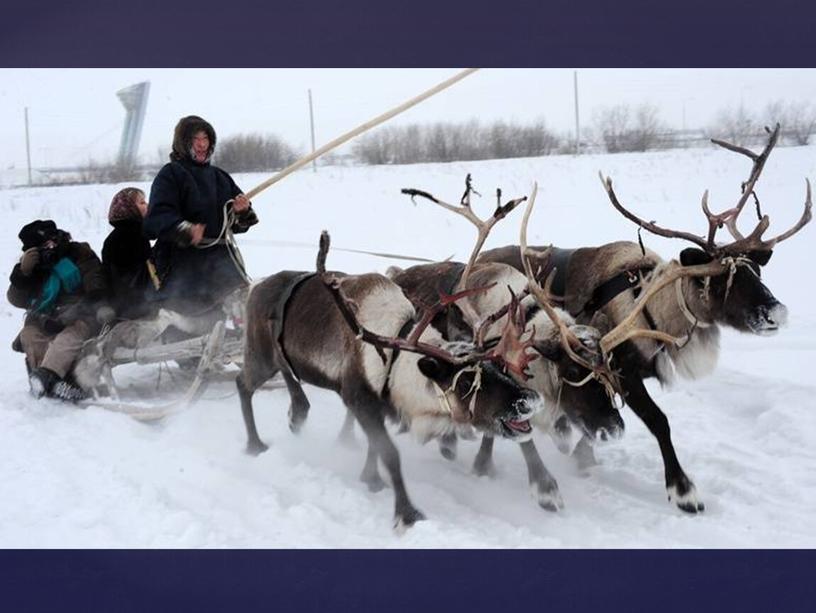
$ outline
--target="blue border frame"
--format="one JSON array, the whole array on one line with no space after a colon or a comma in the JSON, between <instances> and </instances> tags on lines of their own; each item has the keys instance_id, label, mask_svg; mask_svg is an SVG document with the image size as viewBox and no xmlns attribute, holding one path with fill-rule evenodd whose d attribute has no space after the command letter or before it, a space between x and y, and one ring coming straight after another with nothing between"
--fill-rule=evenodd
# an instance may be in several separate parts
<instances>
[{"instance_id":1,"label":"blue border frame","mask_svg":"<svg viewBox=\"0 0 816 613\"><path fill-rule=\"evenodd\" d=\"M449 0L284 0L272 3L261 0L72 0L27 0L3 8L0 23L0 67L450 67L474 65L485 67L809 67L816 56L813 4L800 0L687 0L678 3L655 0Z\"/></svg>"},{"instance_id":2,"label":"blue border frame","mask_svg":"<svg viewBox=\"0 0 816 613\"><path fill-rule=\"evenodd\" d=\"M813 569L816 558L813 551L701 551L697 550L557 551L415 551L314 551L294 550L272 551L46 551L0 552L0 602L4 611L156 612L161 611L242 611L255 606L268 611L431 611L445 609L474 611L538 610L596 611L609 609L667 613L675 611L810 612L816 597Z\"/></svg>"},{"instance_id":3,"label":"blue border frame","mask_svg":"<svg viewBox=\"0 0 816 613\"><path fill-rule=\"evenodd\" d=\"M689 0L671 4L654 0L467 0L418 0L396 3L385 0L306 0L283 2L190 0L75 0L69 4L55 0L28 0L2 9L0 23L0 67L452 67L469 65L515 67L812 67L816 61L814 6L799 0ZM236 611L249 607L289 611L469 609L501 611L526 605L536 609L678 611L682 610L811 611L816 598L814 551L425 551L125 551L0 551L0 607L6 611ZM13 504L13 493L3 492L5 504Z\"/></svg>"}]
</instances>

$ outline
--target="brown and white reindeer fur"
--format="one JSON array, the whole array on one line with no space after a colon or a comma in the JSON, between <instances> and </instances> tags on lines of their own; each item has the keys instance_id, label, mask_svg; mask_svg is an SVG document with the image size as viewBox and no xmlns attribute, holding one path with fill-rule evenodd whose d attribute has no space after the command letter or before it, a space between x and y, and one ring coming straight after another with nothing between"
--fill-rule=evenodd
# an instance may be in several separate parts
<instances>
[{"instance_id":1,"label":"brown and white reindeer fur","mask_svg":"<svg viewBox=\"0 0 816 613\"><path fill-rule=\"evenodd\" d=\"M579 382L589 373L564 354L557 328L530 294L521 300L522 311L527 314L524 337L535 336L537 347L546 347L550 351L530 363L527 368L528 379L520 382L541 395L544 407L531 418L534 424L552 435L557 444L564 445L565 414L593 439L597 436L617 436L622 433L623 423L602 386L592 379L580 388L564 384L563 379ZM472 338L482 322L505 306L512 290L515 295L522 295L528 284L525 275L505 264L476 264L467 280L467 288L484 287L488 289L468 297L469 313L478 317L478 321L469 321L456 304L450 306L434 323L446 338ZM388 273L415 303L429 303L435 300L440 289L447 293L458 282L465 265L455 262L413 266L405 270L391 268ZM527 465L532 493L541 507L554 511L563 505L556 481L544 466L531 439L522 443L522 449ZM492 473L492 437L487 433L474 463L474 471L479 475ZM571 316L557 308L558 314L585 343L596 347L600 336L596 330L587 326L575 326ZM503 315L486 328L484 341L499 338L506 324L507 315Z\"/></svg>"},{"instance_id":2,"label":"brown and white reindeer fur","mask_svg":"<svg viewBox=\"0 0 816 613\"><path fill-rule=\"evenodd\" d=\"M682 277L657 291L637 317L634 327L646 330L653 329L683 340L674 346L650 338L636 337L611 350L612 365L621 371L621 381L626 401L657 438L663 455L669 496L681 509L693 513L704 509L693 484L680 467L671 441L668 420L649 396L643 384L643 378L656 377L663 384L670 383L676 375L692 379L710 374L717 364L719 349L719 324L759 334L771 333L786 322L787 309L777 301L759 279L759 266L767 261L769 256L750 254L732 261L732 272L712 277ZM684 250L680 257L667 262L650 250L643 250L636 242L619 241L598 247L577 249L570 254L565 272L563 306L580 322L594 325L606 332L619 324L635 310L638 295L680 267L705 263L711 260L702 250L692 248ZM588 308L597 289L610 279L628 272L638 276L635 286L622 291L596 311ZM513 245L484 252L480 259L484 261L502 262L521 269L518 247ZM543 267L538 270L541 283L550 271ZM678 299L678 283L682 299ZM545 247L533 247L543 252Z\"/></svg>"},{"instance_id":3,"label":"brown and white reindeer fur","mask_svg":"<svg viewBox=\"0 0 816 613\"><path fill-rule=\"evenodd\" d=\"M454 415L471 415L470 425L481 430L510 437L529 437L531 430L518 425L531 417L536 396L499 371L493 364L479 363L478 368L464 368L438 358L406 351L380 350L358 338L341 312L321 275L308 277L292 289L292 280L303 273L284 272L271 276L253 288L247 301L247 323L244 366L237 380L248 438L248 452L258 453L267 448L258 437L252 406L252 394L267 380L281 370L291 395L290 426L295 432L305 420L309 405L298 381L336 391L362 427L369 439L369 451L361 478L373 491L384 487L377 470L377 458L381 459L389 472L395 493L395 525L407 526L424 517L409 501L402 479L398 452L385 428L384 417L402 418L422 435L440 435L456 429ZM395 338L414 328L415 309L399 287L385 276L372 273L355 276L330 273L339 280L343 295L355 311L359 324L374 333ZM437 331L428 326L418 340L441 348L454 355L468 350L462 343L445 342Z\"/></svg>"}]
</instances>

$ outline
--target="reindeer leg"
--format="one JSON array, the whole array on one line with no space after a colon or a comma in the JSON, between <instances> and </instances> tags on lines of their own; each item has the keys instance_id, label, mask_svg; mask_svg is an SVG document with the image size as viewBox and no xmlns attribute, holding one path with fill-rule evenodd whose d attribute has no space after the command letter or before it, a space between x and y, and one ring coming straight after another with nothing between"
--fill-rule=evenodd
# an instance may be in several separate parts
<instances>
[{"instance_id":1,"label":"reindeer leg","mask_svg":"<svg viewBox=\"0 0 816 613\"><path fill-rule=\"evenodd\" d=\"M242 414L247 432L247 453L256 456L268 449L268 445L264 444L259 437L254 416L254 411L252 403L252 397L255 391L266 379L262 380L260 384L254 383L249 383L245 380L247 377L246 371L242 370L238 375L236 379L236 384L240 398ZM272 373L271 377L276 373Z\"/></svg>"},{"instance_id":2,"label":"reindeer leg","mask_svg":"<svg viewBox=\"0 0 816 613\"><path fill-rule=\"evenodd\" d=\"M562 414L553 424L548 433L550 437L556 446L560 453L567 455L571 453L571 447L572 427L567 416Z\"/></svg>"},{"instance_id":3,"label":"reindeer leg","mask_svg":"<svg viewBox=\"0 0 816 613\"><path fill-rule=\"evenodd\" d=\"M572 452L572 456L576 462L579 469L584 470L599 464L594 454L593 448L587 436L582 436Z\"/></svg>"},{"instance_id":4,"label":"reindeer leg","mask_svg":"<svg viewBox=\"0 0 816 613\"><path fill-rule=\"evenodd\" d=\"M386 484L381 477L379 473L377 463L378 457L376 451L373 446L369 443L365 465L359 479L368 486L369 491L374 492L380 491L386 487ZM353 415L352 422L353 424Z\"/></svg>"},{"instance_id":5,"label":"reindeer leg","mask_svg":"<svg viewBox=\"0 0 816 613\"><path fill-rule=\"evenodd\" d=\"M457 454L457 437L455 432L451 432L441 436L439 439L439 451L444 458L451 461L455 459Z\"/></svg>"},{"instance_id":6,"label":"reindeer leg","mask_svg":"<svg viewBox=\"0 0 816 613\"><path fill-rule=\"evenodd\" d=\"M390 476L395 495L395 505L394 530L401 531L426 517L413 506L408 496L401 471L399 454L385 427L383 415L391 409L370 390L358 386L352 390L344 387L342 395L345 403L353 411L354 415L368 437L369 445L383 462Z\"/></svg>"},{"instance_id":7,"label":"reindeer leg","mask_svg":"<svg viewBox=\"0 0 816 613\"><path fill-rule=\"evenodd\" d=\"M704 504L698 500L696 489L693 483L682 469L676 455L670 436L670 426L665 415L648 394L642 379L637 373L630 373L622 378L622 384L625 394L626 402L644 423L652 434L656 437L660 448L664 463L666 484L669 500L673 500L680 509L689 513L696 513L704 510Z\"/></svg>"},{"instance_id":8,"label":"reindeer leg","mask_svg":"<svg viewBox=\"0 0 816 613\"><path fill-rule=\"evenodd\" d=\"M494 440L492 436L485 434L482 439L481 444L473 463L472 472L478 476L494 476L496 472L492 457Z\"/></svg>"},{"instance_id":9,"label":"reindeer leg","mask_svg":"<svg viewBox=\"0 0 816 613\"><path fill-rule=\"evenodd\" d=\"M349 447L354 446L356 442L354 434L354 427L355 419L353 413L347 409L344 421L338 436L338 441L342 444Z\"/></svg>"},{"instance_id":10,"label":"reindeer leg","mask_svg":"<svg viewBox=\"0 0 816 613\"><path fill-rule=\"evenodd\" d=\"M528 470L528 476L531 492L540 507L549 511L556 511L564 506L555 478L549 473L539 455L533 441L533 439L519 444Z\"/></svg>"},{"instance_id":11,"label":"reindeer leg","mask_svg":"<svg viewBox=\"0 0 816 613\"><path fill-rule=\"evenodd\" d=\"M290 396L290 405L288 413L289 425L290 430L296 434L299 432L307 417L310 408L310 404L305 394L301 385L287 369L283 369L282 374Z\"/></svg>"}]
</instances>

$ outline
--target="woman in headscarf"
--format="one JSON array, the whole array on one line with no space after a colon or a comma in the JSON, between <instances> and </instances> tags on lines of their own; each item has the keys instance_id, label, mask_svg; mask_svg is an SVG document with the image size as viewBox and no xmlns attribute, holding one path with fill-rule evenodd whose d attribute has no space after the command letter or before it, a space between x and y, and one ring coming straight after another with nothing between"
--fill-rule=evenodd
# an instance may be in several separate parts
<instances>
[{"instance_id":1,"label":"woman in headscarf","mask_svg":"<svg viewBox=\"0 0 816 613\"><path fill-rule=\"evenodd\" d=\"M143 233L142 225L148 206L143 190L133 187L128 187L119 191L113 198L109 209L108 218L109 222L114 228L105 240L102 251L102 263L109 280L110 292L110 301L120 319L133 319L147 315L153 310L155 304L147 299L149 294L155 290L151 277L152 257L150 243Z\"/></svg>"}]
</instances>

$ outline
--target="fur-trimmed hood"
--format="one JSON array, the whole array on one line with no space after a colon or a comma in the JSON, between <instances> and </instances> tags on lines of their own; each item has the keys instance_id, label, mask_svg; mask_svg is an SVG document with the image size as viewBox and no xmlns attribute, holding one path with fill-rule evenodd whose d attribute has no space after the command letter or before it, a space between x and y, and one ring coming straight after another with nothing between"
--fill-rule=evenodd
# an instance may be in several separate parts
<instances>
[{"instance_id":1,"label":"fur-trimmed hood","mask_svg":"<svg viewBox=\"0 0 816 613\"><path fill-rule=\"evenodd\" d=\"M207 163L212 156L216 143L216 134L211 124L199 116L191 115L180 119L175 128L174 133L172 149L169 159L179 161L186 159L192 159L190 152L192 145L193 136L199 131L203 131L207 134L210 145L208 152Z\"/></svg>"}]
</instances>

